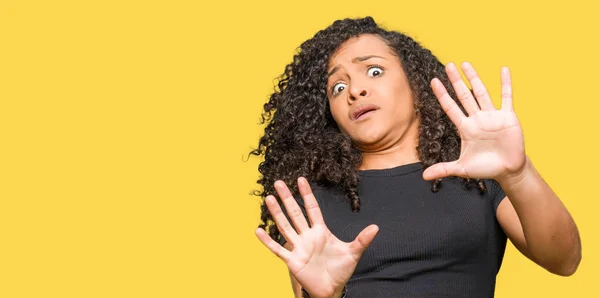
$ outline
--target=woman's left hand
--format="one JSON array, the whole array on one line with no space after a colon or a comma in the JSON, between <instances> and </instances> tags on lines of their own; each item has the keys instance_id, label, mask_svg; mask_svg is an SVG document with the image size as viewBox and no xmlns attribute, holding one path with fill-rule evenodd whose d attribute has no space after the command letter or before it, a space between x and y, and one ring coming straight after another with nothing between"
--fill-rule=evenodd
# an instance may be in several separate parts
<instances>
[{"instance_id":1,"label":"woman's left hand","mask_svg":"<svg viewBox=\"0 0 600 298\"><path fill-rule=\"evenodd\" d=\"M503 67L501 71L502 95L502 109L496 109L485 87L472 66L468 63L463 63L462 68L473 89L473 94L462 79L459 71L454 64L450 63L445 68L457 96L468 115L464 114L455 101L451 98L443 84L436 78L432 80L431 85L435 94L443 109L458 129L461 139L461 154L457 161L437 163L426 169L423 175L424 179L429 180L441 178L448 176L457 176L467 178L492 179L501 179L510 177L518 174L525 168L526 160L523 132L513 108L512 99L512 86L509 68Z\"/></svg>"}]
</instances>

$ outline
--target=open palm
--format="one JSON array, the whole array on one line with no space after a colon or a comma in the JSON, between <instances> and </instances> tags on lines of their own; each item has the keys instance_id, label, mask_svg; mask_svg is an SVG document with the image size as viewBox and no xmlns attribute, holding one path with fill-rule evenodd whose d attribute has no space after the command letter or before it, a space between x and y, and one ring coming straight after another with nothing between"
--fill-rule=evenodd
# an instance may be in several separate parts
<instances>
[{"instance_id":1,"label":"open palm","mask_svg":"<svg viewBox=\"0 0 600 298\"><path fill-rule=\"evenodd\" d=\"M303 178L298 178L298 185L305 204L305 208L310 221L310 227L300 208L286 185L281 181L275 182L275 187L279 196L283 202L288 214L294 225L294 229L285 216L276 200L273 196L268 196L265 200L268 207L280 232L293 247L291 252L276 242L262 229L257 229L256 234L263 244L286 263L291 273L312 297L330 297L339 294L352 275L363 252L372 241L378 231L378 227L374 225L366 227L356 238L353 242L347 243L340 240L332 234L325 224L320 209L307 181Z\"/></svg>"},{"instance_id":2,"label":"open palm","mask_svg":"<svg viewBox=\"0 0 600 298\"><path fill-rule=\"evenodd\" d=\"M424 178L429 180L451 176L456 176L468 178L489 178L493 179L517 173L524 168L526 161L523 132L512 105L512 84L508 68L503 68L501 72L502 92L502 109L496 109L485 87L472 66L468 63L462 63L463 70L473 89L474 97L462 78L456 66L452 63L445 67L456 94L468 115L464 114L455 101L451 98L443 84L437 79L432 80L432 88L443 109L458 129L461 139L461 151L459 159L455 161L439 163L427 168L423 174Z\"/></svg>"}]
</instances>

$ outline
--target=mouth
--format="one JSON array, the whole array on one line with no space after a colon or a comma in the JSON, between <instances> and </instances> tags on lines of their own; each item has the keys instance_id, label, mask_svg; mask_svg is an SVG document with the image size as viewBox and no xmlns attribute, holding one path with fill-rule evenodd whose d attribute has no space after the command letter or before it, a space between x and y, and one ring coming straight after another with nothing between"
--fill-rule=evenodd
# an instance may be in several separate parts
<instances>
[{"instance_id":1,"label":"mouth","mask_svg":"<svg viewBox=\"0 0 600 298\"><path fill-rule=\"evenodd\" d=\"M366 105L360 106L356 109L354 111L352 114L352 120L355 121L360 120L366 117L376 111L378 108L377 106L368 104L370 105Z\"/></svg>"}]
</instances>

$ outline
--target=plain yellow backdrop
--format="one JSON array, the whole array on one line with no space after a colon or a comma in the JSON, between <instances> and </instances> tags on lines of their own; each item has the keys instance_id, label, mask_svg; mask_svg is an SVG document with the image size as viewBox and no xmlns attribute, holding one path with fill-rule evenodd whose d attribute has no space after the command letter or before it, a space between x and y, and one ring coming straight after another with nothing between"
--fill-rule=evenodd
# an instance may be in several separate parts
<instances>
[{"instance_id":1,"label":"plain yellow backdrop","mask_svg":"<svg viewBox=\"0 0 600 298\"><path fill-rule=\"evenodd\" d=\"M595 1L389 1L272 1L259 3L220 1L202 4L198 1L0 1L0 7L0 297L292 297L285 265L258 242L253 232L259 221L258 199L249 194L256 187L258 158L243 161L260 136L259 113L273 88L274 80L284 69L298 45L337 19L370 15L387 28L406 32L432 50L443 62L472 61L499 105L499 70L504 64L512 68L516 110L524 127L527 152L577 220L583 241L583 260L578 272L569 279L551 275L516 252L510 243L497 283L497 297L598 297L599 248L597 172L600 167L597 153L599 94L597 90L599 9Z\"/></svg>"}]
</instances>

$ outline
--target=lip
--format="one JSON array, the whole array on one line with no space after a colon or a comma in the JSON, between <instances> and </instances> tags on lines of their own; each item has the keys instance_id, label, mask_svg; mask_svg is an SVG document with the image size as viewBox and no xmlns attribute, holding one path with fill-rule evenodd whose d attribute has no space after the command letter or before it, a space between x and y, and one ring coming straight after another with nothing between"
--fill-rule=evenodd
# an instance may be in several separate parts
<instances>
[{"instance_id":1,"label":"lip","mask_svg":"<svg viewBox=\"0 0 600 298\"><path fill-rule=\"evenodd\" d=\"M379 107L373 104L360 104L350 111L350 117L352 121L357 121L360 116L365 114L366 113L380 109L379 108Z\"/></svg>"}]
</instances>

